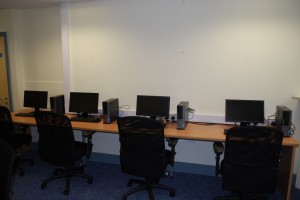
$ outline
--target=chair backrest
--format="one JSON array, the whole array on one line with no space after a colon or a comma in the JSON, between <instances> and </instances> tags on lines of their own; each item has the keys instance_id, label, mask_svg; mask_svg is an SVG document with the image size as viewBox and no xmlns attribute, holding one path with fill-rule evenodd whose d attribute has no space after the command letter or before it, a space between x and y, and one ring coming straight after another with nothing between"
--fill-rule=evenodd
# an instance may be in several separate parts
<instances>
[{"instance_id":1,"label":"chair backrest","mask_svg":"<svg viewBox=\"0 0 300 200\"><path fill-rule=\"evenodd\" d=\"M235 127L228 130L225 144L224 163L222 177L222 184L223 188L241 193L262 194L273 193L276 189L280 156L281 152L281 147L283 136L282 131L269 127Z\"/></svg>"},{"instance_id":2,"label":"chair backrest","mask_svg":"<svg viewBox=\"0 0 300 200\"><path fill-rule=\"evenodd\" d=\"M164 131L164 127L162 123L156 120L142 117L130 116L128 117L123 117L118 119L119 136L120 146L120 161L121 167L123 172L136 176L148 178L160 177L163 173L165 168L165 163L164 158L165 154Z\"/></svg>"},{"instance_id":3,"label":"chair backrest","mask_svg":"<svg viewBox=\"0 0 300 200\"><path fill-rule=\"evenodd\" d=\"M42 160L49 163L54 165L65 166L70 163L72 163L72 157L74 146L74 136L72 126L70 121L68 117L62 114L55 113L47 111L41 111L36 113L35 112L35 117L38 129L39 137L38 145L39 147L39 153Z\"/></svg>"},{"instance_id":4,"label":"chair backrest","mask_svg":"<svg viewBox=\"0 0 300 200\"><path fill-rule=\"evenodd\" d=\"M10 188L11 184L11 177L13 165L15 158L16 153L15 152L14 148L9 144L7 142L0 139L0 161L1 159L0 166L0 199L7 200L9 199Z\"/></svg>"},{"instance_id":5,"label":"chair backrest","mask_svg":"<svg viewBox=\"0 0 300 200\"><path fill-rule=\"evenodd\" d=\"M0 107L0 139L1 139L5 141L14 147L14 140L15 128L12 120L10 111L7 107L1 106Z\"/></svg>"}]
</instances>

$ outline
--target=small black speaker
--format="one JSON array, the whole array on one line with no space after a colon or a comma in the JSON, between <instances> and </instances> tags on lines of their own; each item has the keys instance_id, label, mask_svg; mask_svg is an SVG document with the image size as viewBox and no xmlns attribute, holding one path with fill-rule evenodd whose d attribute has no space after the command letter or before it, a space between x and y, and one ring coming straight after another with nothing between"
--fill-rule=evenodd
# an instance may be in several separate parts
<instances>
[{"instance_id":1,"label":"small black speaker","mask_svg":"<svg viewBox=\"0 0 300 200\"><path fill-rule=\"evenodd\" d=\"M185 129L187 122L188 124L188 119L189 113L188 111L189 103L188 101L181 101L177 106L177 129Z\"/></svg>"},{"instance_id":2,"label":"small black speaker","mask_svg":"<svg viewBox=\"0 0 300 200\"><path fill-rule=\"evenodd\" d=\"M51 111L57 113L61 114L65 114L65 104L64 95L56 95L58 96L54 96L50 97L50 103Z\"/></svg>"},{"instance_id":3,"label":"small black speaker","mask_svg":"<svg viewBox=\"0 0 300 200\"><path fill-rule=\"evenodd\" d=\"M116 120L119 116L119 103L118 98L112 98L102 102L103 114L103 123L107 124L111 123Z\"/></svg>"}]
</instances>

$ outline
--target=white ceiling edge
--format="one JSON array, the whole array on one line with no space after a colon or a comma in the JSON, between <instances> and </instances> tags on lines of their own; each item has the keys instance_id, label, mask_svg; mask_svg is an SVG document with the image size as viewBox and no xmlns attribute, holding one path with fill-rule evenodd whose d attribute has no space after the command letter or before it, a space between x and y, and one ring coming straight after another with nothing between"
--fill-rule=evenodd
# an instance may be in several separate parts
<instances>
[{"instance_id":1,"label":"white ceiling edge","mask_svg":"<svg viewBox=\"0 0 300 200\"><path fill-rule=\"evenodd\" d=\"M89 0L0 0L0 9L24 9L37 8L50 7L54 6L58 6L62 3L80 2L85 1L91 1Z\"/></svg>"}]
</instances>

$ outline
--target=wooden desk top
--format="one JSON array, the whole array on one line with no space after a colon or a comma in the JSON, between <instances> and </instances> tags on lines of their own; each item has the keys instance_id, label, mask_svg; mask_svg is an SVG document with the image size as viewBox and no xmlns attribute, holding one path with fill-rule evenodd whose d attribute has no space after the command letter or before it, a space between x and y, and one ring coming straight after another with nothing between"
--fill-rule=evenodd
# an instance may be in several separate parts
<instances>
[{"instance_id":1,"label":"wooden desk top","mask_svg":"<svg viewBox=\"0 0 300 200\"><path fill-rule=\"evenodd\" d=\"M231 125L221 124L193 123L189 122L185 129L186 130L178 130L176 124L177 123L168 124L165 129L165 135L166 137L170 137L182 139L200 140L203 141L217 141L224 142L226 138L225 134L224 133L224 129L228 129L232 126ZM284 137L283 140L283 145L286 146L293 146L298 147L300 143L296 140L292 136L290 137Z\"/></svg>"},{"instance_id":2,"label":"wooden desk top","mask_svg":"<svg viewBox=\"0 0 300 200\"><path fill-rule=\"evenodd\" d=\"M99 122L100 123L80 122L71 121L71 122L73 129L80 130L88 130L92 131L101 132L118 133L118 130L117 123L115 122L111 124L104 124L103 121ZM34 117L30 117L18 116L14 115L19 112L12 112L11 114L13 122L16 124L21 124L25 125L36 126L36 122ZM68 117L70 117L74 115L71 115L67 114ZM24 112L23 109L22 112Z\"/></svg>"},{"instance_id":3,"label":"wooden desk top","mask_svg":"<svg viewBox=\"0 0 300 200\"><path fill-rule=\"evenodd\" d=\"M189 122L186 127L185 130L181 130L177 129L176 123L170 123L166 125L165 130L165 137L169 137L173 138L193 140L206 141L219 141L224 142L225 140L224 129L229 129L232 125L220 124L195 123ZM80 122L76 122L72 121L72 127L77 130L88 130L98 132L102 132L113 133L117 134L118 132L117 122L116 121L110 124L104 124L102 119L102 121L98 123ZM15 116L15 112L12 112L12 119L15 124L22 124L26 125L35 126L36 124L35 119L32 117ZM292 137L284 137L283 142L283 146L291 146L298 147L300 143Z\"/></svg>"}]
</instances>

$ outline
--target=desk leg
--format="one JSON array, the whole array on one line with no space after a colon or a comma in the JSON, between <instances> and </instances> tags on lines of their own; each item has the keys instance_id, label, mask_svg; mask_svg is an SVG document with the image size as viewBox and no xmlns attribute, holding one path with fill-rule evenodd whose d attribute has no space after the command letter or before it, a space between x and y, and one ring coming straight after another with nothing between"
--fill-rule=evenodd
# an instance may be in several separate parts
<instances>
[{"instance_id":1,"label":"desk leg","mask_svg":"<svg viewBox=\"0 0 300 200\"><path fill-rule=\"evenodd\" d=\"M86 158L89 159L90 159L91 154L93 145L92 141L92 137L95 132L93 131L89 131L83 130L82 133L82 142L87 143L87 153Z\"/></svg>"},{"instance_id":2,"label":"desk leg","mask_svg":"<svg viewBox=\"0 0 300 200\"><path fill-rule=\"evenodd\" d=\"M282 197L282 199L286 200L290 200L290 198L292 182L293 168L294 164L295 148L291 146L283 146L283 156L280 161L279 171L278 184L278 188L281 193Z\"/></svg>"}]
</instances>

